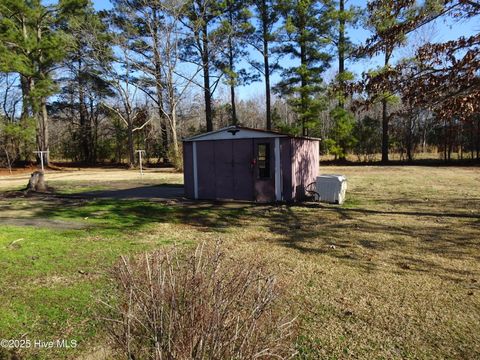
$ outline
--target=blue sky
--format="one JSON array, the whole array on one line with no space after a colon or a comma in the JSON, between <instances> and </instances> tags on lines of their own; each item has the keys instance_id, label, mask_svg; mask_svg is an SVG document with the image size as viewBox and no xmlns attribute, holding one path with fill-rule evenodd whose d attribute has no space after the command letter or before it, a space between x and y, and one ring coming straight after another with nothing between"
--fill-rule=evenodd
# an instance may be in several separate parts
<instances>
[{"instance_id":1,"label":"blue sky","mask_svg":"<svg viewBox=\"0 0 480 360\"><path fill-rule=\"evenodd\" d=\"M477 18L469 21L454 22L451 18L437 20L433 25L432 23L416 33L411 34L410 39L413 43L417 39L427 39L434 42L441 42L455 39L461 36L467 36L480 31L480 24ZM263 94L264 85L260 82L256 82L247 86L239 87L237 91L240 99L247 99L262 96ZM363 72L376 67L381 63L381 57L376 57L362 60L355 63L348 64L349 70L359 75ZM366 29L358 28L350 28L347 33L355 44L359 44L363 42L368 38L370 34ZM110 0L99 0L93 2L95 9L99 10L112 8ZM401 58L407 56L411 53L411 41L403 48L396 50L396 58ZM337 66L335 61L330 69L325 73L325 81L334 76ZM353 5L363 7L365 6L366 1L356 0L348 0L347 6ZM281 61L284 66L291 64L292 60L286 58ZM274 84L279 79L279 75L275 74L272 79Z\"/></svg>"}]
</instances>

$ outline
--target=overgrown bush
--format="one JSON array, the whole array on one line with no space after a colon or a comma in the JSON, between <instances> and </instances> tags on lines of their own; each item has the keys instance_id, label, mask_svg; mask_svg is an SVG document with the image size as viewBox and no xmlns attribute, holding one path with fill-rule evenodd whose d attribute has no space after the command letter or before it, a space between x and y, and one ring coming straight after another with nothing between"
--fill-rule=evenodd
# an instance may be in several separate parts
<instances>
[{"instance_id":1,"label":"overgrown bush","mask_svg":"<svg viewBox=\"0 0 480 360\"><path fill-rule=\"evenodd\" d=\"M135 259L122 258L114 273L117 291L108 302L110 314L109 331L113 338L115 346L129 359L224 359L287 358L293 356L293 319L282 316L278 303L279 288L275 277L256 261L225 256L218 245L214 247L202 245L194 251L181 252L175 248L154 252Z\"/></svg>"}]
</instances>

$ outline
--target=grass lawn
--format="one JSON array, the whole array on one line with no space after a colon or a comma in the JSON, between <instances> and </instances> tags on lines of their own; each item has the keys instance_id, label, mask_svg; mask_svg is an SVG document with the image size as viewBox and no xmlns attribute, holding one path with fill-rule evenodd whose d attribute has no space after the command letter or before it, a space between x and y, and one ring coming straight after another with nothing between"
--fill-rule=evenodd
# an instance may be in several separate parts
<instances>
[{"instance_id":1,"label":"grass lawn","mask_svg":"<svg viewBox=\"0 0 480 360\"><path fill-rule=\"evenodd\" d=\"M265 259L287 287L283 299L286 308L297 315L301 331L297 346L301 359L383 358L388 359L445 358L472 359L480 357L480 168L388 167L331 167L320 169L326 173L341 173L347 175L349 182L348 201L341 207L313 203L295 206L259 206L251 204L228 204L136 201L132 200L90 200L60 197L0 197L0 338L57 339L78 340L76 349L24 349L18 354L26 358L52 359L75 358L94 359L115 358L108 348L98 301L111 286L108 273L120 254L132 254L173 243L191 247L203 241L223 240L229 250ZM89 181L81 176L57 179L54 185L61 194L103 189L106 185L123 188L159 183L181 183L180 174L157 174L141 180L123 176Z\"/></svg>"}]
</instances>

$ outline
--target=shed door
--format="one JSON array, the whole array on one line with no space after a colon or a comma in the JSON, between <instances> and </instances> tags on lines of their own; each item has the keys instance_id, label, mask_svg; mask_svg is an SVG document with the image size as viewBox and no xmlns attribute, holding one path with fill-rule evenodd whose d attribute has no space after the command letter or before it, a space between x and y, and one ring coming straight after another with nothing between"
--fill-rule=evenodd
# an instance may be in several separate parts
<instances>
[{"instance_id":1,"label":"shed door","mask_svg":"<svg viewBox=\"0 0 480 360\"><path fill-rule=\"evenodd\" d=\"M275 166L274 162L275 156L275 139L265 138L267 139L249 139L202 141L197 141L198 177L198 191L200 199L228 199L264 202L275 202Z\"/></svg>"},{"instance_id":2,"label":"shed door","mask_svg":"<svg viewBox=\"0 0 480 360\"><path fill-rule=\"evenodd\" d=\"M198 191L198 199L214 199L216 194L215 193L215 161L214 142L208 141L197 141L196 144L197 151Z\"/></svg>"},{"instance_id":3,"label":"shed door","mask_svg":"<svg viewBox=\"0 0 480 360\"><path fill-rule=\"evenodd\" d=\"M233 147L233 161L234 165L233 169L234 175L233 174L234 200L241 200L254 201L254 193L253 189L254 185L253 179L254 169L252 161L254 158L253 143L252 139L241 139L232 141Z\"/></svg>"},{"instance_id":4,"label":"shed door","mask_svg":"<svg viewBox=\"0 0 480 360\"><path fill-rule=\"evenodd\" d=\"M266 138L264 139L254 139L254 148L256 162L254 176L254 182L255 200L258 202L271 202L275 201L275 156L275 142L273 138Z\"/></svg>"},{"instance_id":5,"label":"shed door","mask_svg":"<svg viewBox=\"0 0 480 360\"><path fill-rule=\"evenodd\" d=\"M213 142L215 149L215 183L216 199L233 199L234 189L234 173L233 150L232 141L226 140L218 140Z\"/></svg>"},{"instance_id":6,"label":"shed door","mask_svg":"<svg viewBox=\"0 0 480 360\"><path fill-rule=\"evenodd\" d=\"M253 144L252 139L240 139L238 140L218 140L213 142L215 150L214 160L215 166L215 178L214 182L215 186L215 199L229 199L254 201L253 180L253 176L254 170L252 165L253 153Z\"/></svg>"}]
</instances>

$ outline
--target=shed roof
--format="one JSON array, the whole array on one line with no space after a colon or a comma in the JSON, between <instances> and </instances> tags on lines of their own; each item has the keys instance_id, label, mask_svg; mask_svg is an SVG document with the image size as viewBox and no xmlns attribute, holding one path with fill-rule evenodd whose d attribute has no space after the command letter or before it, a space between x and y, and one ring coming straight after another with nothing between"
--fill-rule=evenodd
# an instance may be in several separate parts
<instances>
[{"instance_id":1,"label":"shed roof","mask_svg":"<svg viewBox=\"0 0 480 360\"><path fill-rule=\"evenodd\" d=\"M271 138L286 137L303 139L308 140L314 140L318 141L321 139L309 137L300 137L291 135L269 130L258 129L235 125L231 126L225 127L217 130L197 135L189 138L183 139L184 142L200 141L217 140L240 139L259 138Z\"/></svg>"}]
</instances>

